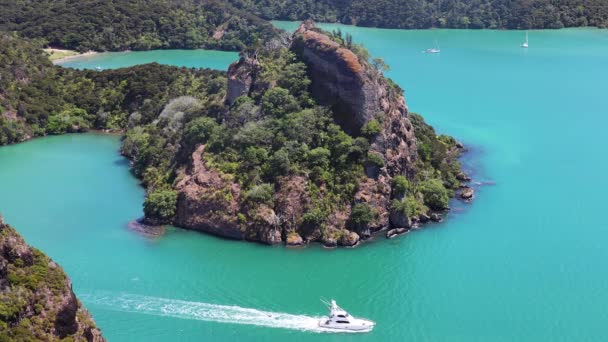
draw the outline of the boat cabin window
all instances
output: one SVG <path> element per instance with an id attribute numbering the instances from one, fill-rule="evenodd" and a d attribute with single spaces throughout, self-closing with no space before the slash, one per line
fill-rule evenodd
<path id="1" fill-rule="evenodd" d="M 339 320 L 335 322 L 338 323 L 349 324 L 350 322 L 346 320 Z"/>
<path id="2" fill-rule="evenodd" d="M 338 317 L 343 318 L 347 317 L 344 315 L 338 315 Z"/>

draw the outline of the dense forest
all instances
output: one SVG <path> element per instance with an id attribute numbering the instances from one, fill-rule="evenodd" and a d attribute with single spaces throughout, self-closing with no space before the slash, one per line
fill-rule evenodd
<path id="1" fill-rule="evenodd" d="M 394 28 L 457 28 L 530 29 L 588 26 L 608 27 L 608 2 L 604 0 L 381 0 L 373 1 L 351 0 L 229 0 L 237 7 L 248 10 L 266 19 L 295 20 L 311 19 L 322 22 L 337 22 L 362 26 Z"/>
<path id="2" fill-rule="evenodd" d="M 84 0 L 0 0 L 0 31 L 15 31 L 28 38 L 40 38 L 47 45 L 81 51 L 94 50 L 98 51 L 139 50 L 177 48 L 206 48 L 238 51 L 275 35 L 277 31 L 265 19 L 299 20 L 310 19 L 322 22 L 337 22 L 362 26 L 397 28 L 504 28 L 511 29 L 556 28 L 579 26 L 608 27 L 608 3 L 603 0 L 386 0 L 375 1 L 347 0 L 179 0 L 132 0 L 110 1 Z"/>
<path id="3" fill-rule="evenodd" d="M 108 1 L 86 0 L 0 0 L 0 31 L 17 31 L 27 38 L 42 38 L 48 45 L 81 51 L 94 50 L 98 51 L 135 50 L 178 48 L 190 49 L 199 48 L 230 50 L 238 51 L 248 45 L 255 44 L 257 40 L 274 34 L 274 28 L 267 22 L 245 11 L 238 10 L 226 2 L 210 0 L 201 1 L 197 0 L 178 1 L 149 0 Z"/>

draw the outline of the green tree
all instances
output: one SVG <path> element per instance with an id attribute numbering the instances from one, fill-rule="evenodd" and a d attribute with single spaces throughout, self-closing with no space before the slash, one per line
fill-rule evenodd
<path id="1" fill-rule="evenodd" d="M 376 217 L 377 213 L 366 203 L 356 203 L 352 208 L 350 219 L 351 224 L 353 225 L 355 229 L 360 230 L 367 228 L 368 224 L 372 222 Z"/>
<path id="2" fill-rule="evenodd" d="M 157 189 L 147 194 L 144 204 L 144 211 L 146 218 L 151 219 L 156 223 L 161 224 L 166 223 L 170 223 L 176 212 L 177 196 L 177 191 L 166 189 Z"/>
<path id="3" fill-rule="evenodd" d="M 329 167 L 331 152 L 327 149 L 322 147 L 318 147 L 309 151 L 308 156 L 308 161 L 311 168 L 318 167 L 325 170 Z"/>
<path id="4" fill-rule="evenodd" d="M 204 144 L 211 140 L 217 140 L 219 132 L 219 126 L 214 119 L 207 117 L 201 117 L 193 120 L 187 124 L 185 128 L 185 132 L 184 136 L 186 141 L 189 145 L 194 146 L 198 144 Z"/>
<path id="5" fill-rule="evenodd" d="M 291 168 L 291 164 L 288 152 L 284 149 L 280 149 L 273 154 L 269 161 L 270 170 L 271 174 L 276 176 L 285 175 L 289 172 Z"/>
<path id="6" fill-rule="evenodd" d="M 393 195 L 400 198 L 404 197 L 407 193 L 410 187 L 410 185 L 408 181 L 404 176 L 400 175 L 396 176 L 392 179 L 392 185 Z"/>
<path id="7" fill-rule="evenodd" d="M 390 66 L 387 64 L 385 62 L 382 58 L 378 57 L 374 58 L 373 57 L 372 64 L 373 66 L 378 72 L 383 73 L 389 71 L 390 71 Z"/>
<path id="8" fill-rule="evenodd" d="M 270 184 L 260 184 L 253 187 L 245 193 L 245 201 L 253 205 L 262 204 L 272 204 L 272 200 L 274 191 L 274 187 Z"/>
<path id="9" fill-rule="evenodd" d="M 299 110 L 300 108 L 296 99 L 293 95 L 290 94 L 288 90 L 280 87 L 274 87 L 266 92 L 263 96 L 261 102 L 261 107 L 264 113 L 276 117 L 281 117 L 288 113 L 295 112 Z"/>

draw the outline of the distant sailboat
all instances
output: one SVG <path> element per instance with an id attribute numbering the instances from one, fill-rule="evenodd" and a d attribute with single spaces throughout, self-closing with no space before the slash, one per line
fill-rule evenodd
<path id="1" fill-rule="evenodd" d="M 435 46 L 436 47 L 425 50 L 426 53 L 431 53 L 435 54 L 436 53 L 440 53 L 441 51 L 437 42 L 437 40 L 435 40 Z"/>
<path id="2" fill-rule="evenodd" d="M 529 46 L 528 37 L 528 33 L 526 30 L 526 33 L 525 42 L 521 44 L 522 49 L 523 48 L 528 48 Z"/>

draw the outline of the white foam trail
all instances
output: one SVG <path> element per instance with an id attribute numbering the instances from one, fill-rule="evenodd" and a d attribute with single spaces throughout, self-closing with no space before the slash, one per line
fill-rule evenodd
<path id="1" fill-rule="evenodd" d="M 251 308 L 245 308 L 237 306 L 220 305 L 207 303 L 186 301 L 129 294 L 102 294 L 88 295 L 78 295 L 87 304 L 99 305 L 114 310 L 139 313 L 158 316 L 165 316 L 186 319 L 261 326 L 315 332 L 336 332 L 318 326 L 319 317 L 264 311 Z"/>

